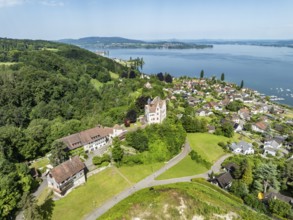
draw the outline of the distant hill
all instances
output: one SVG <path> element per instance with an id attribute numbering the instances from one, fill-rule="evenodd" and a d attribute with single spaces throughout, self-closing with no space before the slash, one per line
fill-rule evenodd
<path id="1" fill-rule="evenodd" d="M 128 39 L 120 37 L 84 37 L 86 38 L 74 39 L 63 39 L 58 41 L 60 42 L 72 44 L 93 44 L 102 44 L 119 43 L 144 43 L 144 41 Z"/>
<path id="2" fill-rule="evenodd" d="M 171 41 L 143 41 L 139 40 L 129 39 L 118 37 L 84 37 L 86 38 L 74 39 L 65 39 L 59 40 L 59 42 L 76 45 L 83 48 L 90 50 L 109 49 L 131 48 L 135 49 L 135 48 L 158 49 L 188 49 L 193 48 L 200 49 L 209 48 L 213 45 L 203 44 L 191 43 L 169 40 Z"/>

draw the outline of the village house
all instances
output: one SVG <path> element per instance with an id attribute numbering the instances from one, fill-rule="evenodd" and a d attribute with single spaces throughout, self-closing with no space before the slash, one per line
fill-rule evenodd
<path id="1" fill-rule="evenodd" d="M 148 124 L 161 123 L 166 117 L 167 112 L 166 105 L 166 100 L 161 100 L 158 96 L 151 101 L 149 100 L 147 105 L 145 105 L 145 119 Z"/>
<path id="2" fill-rule="evenodd" d="M 64 195 L 68 190 L 85 183 L 85 172 L 84 174 L 85 167 L 84 163 L 80 160 L 79 156 L 75 156 L 55 167 L 47 174 L 48 187 L 53 189 L 53 191 L 59 195 Z"/>
<path id="3" fill-rule="evenodd" d="M 67 136 L 60 139 L 58 140 L 63 142 L 66 146 L 68 150 L 73 150 L 77 148 L 82 147 L 86 153 L 92 151 L 97 150 L 109 143 L 111 143 L 112 138 L 122 135 L 125 132 L 120 126 L 116 125 L 112 128 L 111 128 L 99 126 Z"/>
<path id="4" fill-rule="evenodd" d="M 272 140 L 264 142 L 264 150 L 263 154 L 265 155 L 270 154 L 268 155 L 276 156 L 277 151 L 279 150 L 282 145 L 283 144 L 281 144 L 274 140 Z"/>
<path id="5" fill-rule="evenodd" d="M 265 133 L 263 132 L 267 131 L 268 127 L 268 124 L 263 121 L 260 121 L 254 124 L 252 124 L 252 130 L 256 132 Z"/>
<path id="6" fill-rule="evenodd" d="M 246 120 L 250 120 L 250 112 L 248 108 L 241 108 L 238 112 L 239 115 L 241 119 Z"/>
<path id="7" fill-rule="evenodd" d="M 230 173 L 231 172 L 227 172 L 223 173 L 217 176 L 211 180 L 209 181 L 212 183 L 224 189 L 228 189 L 232 184 L 233 178 Z"/>
<path id="8" fill-rule="evenodd" d="M 247 143 L 247 142 L 242 141 L 240 142 L 236 144 L 237 143 L 232 143 L 230 146 L 232 152 L 236 154 L 245 154 L 243 155 L 250 154 L 254 154 L 254 150 L 251 143 Z"/>

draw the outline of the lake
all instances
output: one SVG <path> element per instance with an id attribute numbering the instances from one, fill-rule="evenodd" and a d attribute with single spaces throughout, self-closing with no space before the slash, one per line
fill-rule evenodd
<path id="1" fill-rule="evenodd" d="M 185 75 L 193 77 L 199 77 L 200 71 L 204 70 L 206 78 L 214 75 L 218 78 L 220 78 L 221 73 L 225 73 L 225 81 L 233 82 L 239 85 L 242 79 L 244 82 L 244 86 L 258 91 L 267 95 L 272 95 L 285 99 L 279 102 L 293 106 L 293 49 L 291 48 L 253 46 L 243 45 L 214 45 L 214 48 L 202 49 L 168 50 L 169 49 L 111 49 L 108 55 L 112 58 L 118 58 L 125 59 L 143 57 L 145 63 L 142 72 L 149 74 L 156 74 L 160 72 L 167 72 L 176 77 Z"/>

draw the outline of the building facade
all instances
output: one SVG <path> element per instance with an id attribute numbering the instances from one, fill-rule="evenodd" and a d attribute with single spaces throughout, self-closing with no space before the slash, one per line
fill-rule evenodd
<path id="1" fill-rule="evenodd" d="M 151 101 L 148 101 L 148 103 L 149 104 L 145 105 L 145 119 L 148 124 L 150 124 L 161 123 L 166 117 L 167 113 L 166 104 L 166 100 L 161 100 L 158 96 Z"/>
<path id="2" fill-rule="evenodd" d="M 47 175 L 48 187 L 53 189 L 56 194 L 60 195 L 64 195 L 68 190 L 85 183 L 85 172 L 84 174 L 85 166 L 84 164 L 77 155 L 74 157 L 53 168 Z"/>

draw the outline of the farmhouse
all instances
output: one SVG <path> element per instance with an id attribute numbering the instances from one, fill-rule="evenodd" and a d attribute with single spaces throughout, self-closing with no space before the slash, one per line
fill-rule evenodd
<path id="1" fill-rule="evenodd" d="M 112 139 L 114 137 L 121 136 L 124 132 L 124 130 L 120 127 L 116 125 L 112 128 L 105 127 L 99 126 L 67 136 L 60 139 L 58 140 L 63 142 L 69 150 L 73 150 L 80 147 L 83 147 L 85 152 L 88 152 L 96 150 L 104 146 L 109 143 Z"/>
<path id="2" fill-rule="evenodd" d="M 149 100 L 147 105 L 145 105 L 145 119 L 148 124 L 161 123 L 166 117 L 166 100 L 161 100 L 158 96 L 151 101 Z"/>
<path id="3" fill-rule="evenodd" d="M 85 167 L 84 163 L 80 160 L 78 156 L 76 156 L 72 158 L 53 168 L 48 174 L 47 179 L 48 183 L 48 187 L 52 188 L 56 193 L 60 195 L 64 195 L 68 190 L 84 183 L 85 183 L 85 176 L 84 171 Z"/>

